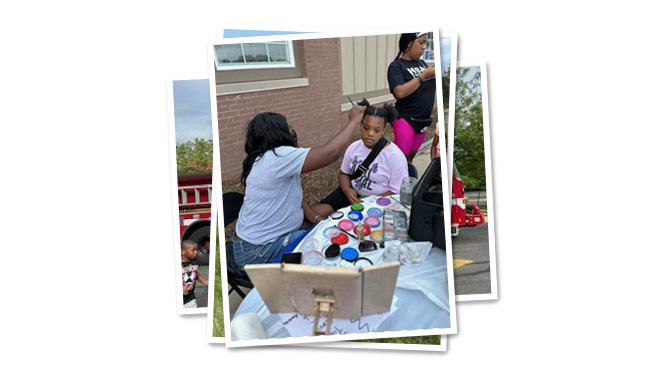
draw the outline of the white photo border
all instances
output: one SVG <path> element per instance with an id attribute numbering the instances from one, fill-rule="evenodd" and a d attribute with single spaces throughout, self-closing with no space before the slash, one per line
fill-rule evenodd
<path id="1" fill-rule="evenodd" d="M 448 116 L 443 118 L 443 124 L 447 123 L 448 129 L 447 138 L 448 142 L 446 147 L 447 153 L 447 161 L 449 185 L 451 185 L 451 153 L 449 152 L 453 146 L 453 135 L 449 132 L 451 127 L 453 132 L 456 85 L 457 53 L 457 47 L 458 37 L 456 32 L 440 29 L 440 45 L 442 45 L 442 39 L 450 39 L 450 76 L 449 103 Z M 336 348 L 340 347 L 345 348 L 380 349 L 410 350 L 433 351 L 446 351 L 447 335 L 441 335 L 441 343 L 437 345 L 433 344 L 412 344 L 390 343 L 350 342 L 346 342 L 342 341 L 329 344 L 322 343 L 310 344 L 307 346 L 316 346 Z M 225 24 L 220 30 L 219 35 L 221 39 L 225 39 L 225 33 L 227 30 L 240 31 L 256 31 L 279 32 L 291 33 L 296 32 L 317 33 L 325 31 L 333 31 L 347 29 L 351 28 L 338 28 L 302 26 L 287 26 L 279 27 L 250 24 Z M 213 337 L 210 342 L 224 342 L 223 338 L 215 338 Z M 455 295 L 457 302 L 459 297 Z"/>
<path id="2" fill-rule="evenodd" d="M 480 67 L 483 121 L 483 133 L 485 164 L 485 170 L 487 205 L 489 244 L 491 292 L 484 294 L 457 295 L 456 299 L 460 301 L 498 300 L 497 266 L 496 262 L 495 245 L 494 210 L 493 205 L 493 189 L 491 159 L 491 153 L 490 140 L 491 136 L 490 125 L 488 83 L 486 61 L 482 60 L 458 61 L 458 67 Z M 452 157 L 448 156 L 453 163 L 453 152 Z"/>
<path id="3" fill-rule="evenodd" d="M 179 223 L 178 183 L 175 123 L 175 105 L 173 91 L 174 81 L 203 80 L 209 79 L 205 74 L 179 74 L 169 77 L 167 81 L 168 116 L 169 120 L 169 140 L 171 180 L 171 191 L 173 222 L 173 239 L 174 263 L 176 298 L 177 312 L 181 315 L 186 315 L 207 314 L 208 307 L 191 308 L 184 308 L 182 294 L 182 276 Z M 211 217 L 214 216 L 216 209 L 216 203 L 213 190 L 211 198 Z M 215 219 L 211 218 L 211 235 Z M 210 243 L 210 248 L 213 248 L 214 241 L 211 236 Z M 213 166 L 213 179 L 214 177 L 214 164 Z M 210 300 L 208 289 L 208 301 Z"/>
<path id="4" fill-rule="evenodd" d="M 398 34 L 415 31 L 413 28 L 386 29 L 341 31 L 326 33 L 310 33 L 236 38 L 219 40 L 210 45 L 208 58 L 210 85 L 211 105 L 213 128 L 213 140 L 215 149 L 219 149 L 219 136 L 217 122 L 216 87 L 214 61 L 214 45 L 225 44 L 235 44 L 260 40 L 265 41 L 300 40 L 390 34 Z M 236 347 L 307 343 L 395 337 L 453 334 L 457 333 L 455 297 L 449 297 L 450 311 L 450 328 L 445 328 L 422 330 L 404 330 L 395 332 L 361 333 L 342 335 L 302 337 L 270 338 L 261 340 L 239 341 L 232 341 L 232 339 L 225 339 L 226 347 Z M 448 281 L 448 295 L 454 295 L 453 259 L 451 250 L 446 250 Z M 425 27 L 418 27 L 416 31 L 430 30 L 434 33 L 434 50 L 439 51 L 440 47 L 439 29 L 433 25 Z M 225 337 L 231 337 L 230 324 L 230 313 L 224 312 L 225 327 Z M 436 80 L 436 93 L 438 102 L 442 104 L 442 80 Z M 445 228 L 445 235 L 447 246 L 451 246 L 451 234 L 449 224 Z M 228 294 L 227 276 L 226 272 L 222 271 L 222 277 L 224 294 Z M 441 76 L 440 54 L 436 53 L 436 75 Z M 217 173 L 213 173 L 214 184 L 212 189 L 221 188 L 221 177 L 214 177 Z M 447 178 L 443 188 L 444 197 L 450 198 Z M 444 212 L 445 221 L 450 223 L 450 212 L 448 208 Z M 221 259 L 225 268 L 226 260 L 225 251 L 220 251 Z M 220 165 L 219 153 L 217 151 L 213 165 Z M 228 296 L 223 301 L 225 311 L 229 310 Z M 211 324 L 208 320 L 208 342 L 212 334 Z M 217 201 L 217 207 L 223 209 L 223 201 Z M 208 319 L 214 315 L 208 312 Z M 438 106 L 439 118 L 440 118 L 440 106 Z M 219 167 L 214 166 L 215 170 Z"/>

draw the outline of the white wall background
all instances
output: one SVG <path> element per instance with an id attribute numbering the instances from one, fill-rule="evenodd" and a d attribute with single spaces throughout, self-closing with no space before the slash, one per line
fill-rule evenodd
<path id="1" fill-rule="evenodd" d="M 416 367 L 435 372 L 539 371 L 661 370 L 662 255 L 662 84 L 661 11 L 644 2 L 583 4 L 572 0 L 539 5 L 530 2 L 456 1 L 389 2 L 385 1 L 336 1 L 334 6 L 310 1 L 188 2 L 175 1 L 33 2 L 2 3 L 0 18 L 3 57 L 0 61 L 1 191 L 2 263 L 5 293 L 0 321 L 3 367 L 14 370 L 195 372 L 306 372 L 321 364 L 323 373 L 353 367 L 372 371 L 407 372 Z M 382 26 L 436 24 L 459 33 L 459 60 L 486 58 L 489 72 L 499 290 L 499 302 L 458 303 L 459 335 L 449 341 L 448 353 L 357 351 L 297 347 L 230 350 L 205 343 L 205 316 L 184 318 L 176 315 L 174 294 L 166 80 L 171 74 L 207 72 L 207 47 L 225 21 L 289 25 Z"/>

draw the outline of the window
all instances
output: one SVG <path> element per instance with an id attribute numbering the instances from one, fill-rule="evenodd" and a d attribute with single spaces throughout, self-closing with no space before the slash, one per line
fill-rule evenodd
<path id="1" fill-rule="evenodd" d="M 217 71 L 224 70 L 257 69 L 272 68 L 287 68 L 295 66 L 295 62 L 292 41 L 278 41 L 274 42 L 215 45 L 215 63 Z"/>
<path id="2" fill-rule="evenodd" d="M 427 45 L 424 53 L 423 58 L 427 63 L 433 63 L 434 61 L 435 54 L 434 49 L 433 33 L 429 31 L 428 36 Z"/>

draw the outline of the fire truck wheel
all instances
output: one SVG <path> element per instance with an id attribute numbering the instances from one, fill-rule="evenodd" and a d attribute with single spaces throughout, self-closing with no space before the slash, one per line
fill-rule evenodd
<path id="1" fill-rule="evenodd" d="M 209 265 L 209 252 L 210 230 L 210 226 L 206 225 L 198 228 L 190 235 L 188 239 L 194 241 L 198 244 L 198 252 L 197 259 L 201 265 Z"/>

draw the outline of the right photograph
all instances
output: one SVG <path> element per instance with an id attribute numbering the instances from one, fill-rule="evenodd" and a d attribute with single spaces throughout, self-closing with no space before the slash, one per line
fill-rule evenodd
<path id="1" fill-rule="evenodd" d="M 493 216 L 490 139 L 486 64 L 482 62 L 459 62 L 456 75 L 455 105 L 452 154 L 451 181 L 451 222 L 456 300 L 460 301 L 497 299 L 497 280 Z M 432 147 L 432 159 L 436 148 Z"/>

